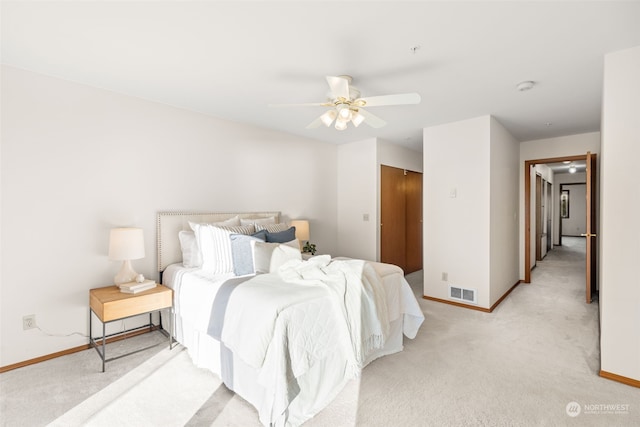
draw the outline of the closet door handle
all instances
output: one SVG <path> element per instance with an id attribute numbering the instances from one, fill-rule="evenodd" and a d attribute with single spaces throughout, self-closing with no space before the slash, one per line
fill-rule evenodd
<path id="1" fill-rule="evenodd" d="M 586 234 L 581 234 L 581 236 L 586 237 L 597 237 L 597 235 L 596 234 L 588 233 L 584 233 Z"/>

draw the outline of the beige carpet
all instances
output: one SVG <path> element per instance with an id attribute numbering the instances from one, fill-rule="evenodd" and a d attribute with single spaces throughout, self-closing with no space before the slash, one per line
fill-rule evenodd
<path id="1" fill-rule="evenodd" d="M 533 271 L 531 284 L 521 284 L 491 315 L 420 299 L 426 320 L 415 340 L 406 340 L 404 352 L 377 360 L 367 367 L 358 381 L 352 381 L 332 404 L 305 425 L 312 426 L 569 426 L 640 426 L 640 390 L 598 377 L 599 364 L 598 337 L 598 306 L 584 304 L 583 239 L 564 239 L 565 246 L 553 250 Z M 44 420 L 33 413 L 39 405 L 24 406 L 22 414 L 3 418 L 2 425 L 50 425 L 259 426 L 256 410 L 222 386 L 218 378 L 191 365 L 186 352 L 162 350 L 100 391 Z M 415 291 L 421 295 L 421 273 L 407 276 Z M 6 408 L 6 389 L 2 387 L 2 405 Z M 51 396 L 38 403 L 46 406 Z"/>

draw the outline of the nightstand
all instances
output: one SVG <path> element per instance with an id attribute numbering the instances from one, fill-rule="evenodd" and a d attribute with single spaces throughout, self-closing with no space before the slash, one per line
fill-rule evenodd
<path id="1" fill-rule="evenodd" d="M 106 363 L 153 347 L 157 344 L 133 351 L 129 353 L 108 359 L 106 357 L 106 338 L 121 336 L 130 332 L 149 328 L 149 332 L 155 329 L 152 320 L 152 313 L 158 311 L 160 315 L 160 331 L 168 337 L 170 350 L 173 345 L 173 320 L 172 316 L 173 296 L 173 290 L 163 285 L 157 285 L 156 287 L 136 294 L 123 293 L 117 286 L 109 286 L 90 290 L 89 334 L 90 346 L 94 347 L 102 360 L 102 372 L 104 372 Z M 106 336 L 106 324 L 115 321 L 149 313 L 149 324 L 111 334 Z M 95 314 L 102 324 L 102 337 L 93 338 L 92 319 Z M 162 312 L 165 308 L 169 310 L 169 333 L 162 328 Z M 99 339 L 102 344 L 97 344 Z"/>

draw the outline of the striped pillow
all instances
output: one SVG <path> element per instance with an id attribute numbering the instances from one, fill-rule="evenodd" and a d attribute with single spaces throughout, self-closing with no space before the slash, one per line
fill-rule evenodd
<path id="1" fill-rule="evenodd" d="M 256 225 L 261 224 L 259 225 L 270 224 L 275 224 L 276 220 L 275 216 L 270 216 L 272 217 L 260 218 L 241 218 L 240 220 L 240 224 L 243 225 L 247 225 L 251 224 Z"/>
<path id="2" fill-rule="evenodd" d="M 245 234 L 249 235 L 255 232 L 255 225 L 233 226 L 228 226 L 205 224 L 190 224 L 193 228 L 198 241 L 200 250 L 202 257 L 202 269 L 218 274 L 230 273 L 233 272 L 233 262 L 230 238 L 230 234 Z"/>
<path id="3" fill-rule="evenodd" d="M 284 231 L 290 228 L 290 226 L 285 223 L 269 224 L 261 224 L 255 223 L 256 231 L 258 231 L 265 230 L 271 233 L 279 232 Z"/>

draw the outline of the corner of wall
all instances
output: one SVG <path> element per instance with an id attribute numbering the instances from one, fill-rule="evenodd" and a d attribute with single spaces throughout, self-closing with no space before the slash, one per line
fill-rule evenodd
<path id="1" fill-rule="evenodd" d="M 378 207 L 377 190 L 378 186 L 377 157 L 377 141 L 375 137 L 338 146 L 337 210 L 338 242 L 338 255 L 373 260 L 377 259 L 377 239 Z M 365 222 L 364 215 L 368 215 L 369 220 Z"/>
<path id="2" fill-rule="evenodd" d="M 489 267 L 490 164 L 489 115 L 477 118 L 425 128 L 424 133 L 423 171 L 424 181 L 423 192 L 424 232 L 424 295 L 449 301 L 448 288 L 450 284 L 478 291 L 478 307 L 490 308 Z M 447 280 L 442 280 L 442 273 L 447 273 Z"/>
<path id="3" fill-rule="evenodd" d="M 607 174 L 601 178 L 601 216 L 599 237 L 601 278 L 600 286 L 601 328 L 601 370 L 618 376 L 640 381 L 640 330 L 638 326 L 638 306 L 640 302 L 640 290 L 637 279 L 637 255 L 640 251 L 640 233 L 629 231 L 628 225 L 635 223 L 640 215 L 640 201 L 638 194 L 637 180 L 630 178 L 628 171 L 635 168 L 636 159 L 640 156 L 638 137 L 640 133 L 640 123 L 637 119 L 640 114 L 640 83 L 637 78 L 640 73 L 640 46 L 608 54 L 605 59 L 604 88 L 603 92 L 602 151 L 607 153 L 599 162 Z"/>
<path id="4" fill-rule="evenodd" d="M 490 261 L 490 305 L 495 304 L 502 296 L 506 294 L 519 279 L 518 247 L 519 243 L 518 226 L 518 212 L 519 200 L 518 195 L 519 147 L 518 142 L 496 118 L 491 117 L 490 126 L 490 243 L 489 251 Z"/>

